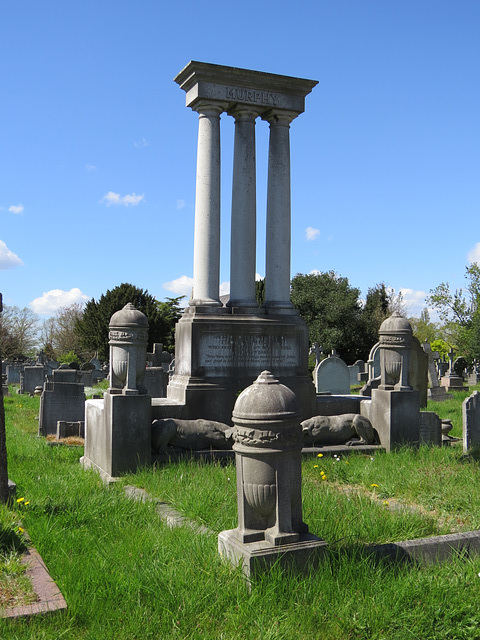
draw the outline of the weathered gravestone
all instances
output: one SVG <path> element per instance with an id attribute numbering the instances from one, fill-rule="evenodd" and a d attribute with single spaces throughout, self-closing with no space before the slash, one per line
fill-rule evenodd
<path id="1" fill-rule="evenodd" d="M 478 391 L 474 391 L 472 395 L 464 400 L 462 405 L 463 427 L 463 447 L 464 453 L 468 453 L 473 447 L 480 447 L 480 394 Z"/>
<path id="2" fill-rule="evenodd" d="M 8 365 L 6 369 L 7 377 L 7 384 L 20 384 L 20 375 L 24 368 L 24 364 L 19 362 L 15 362 Z"/>
<path id="3" fill-rule="evenodd" d="M 317 393 L 329 392 L 333 395 L 343 395 L 350 394 L 350 376 L 348 368 L 345 362 L 333 352 L 328 357 L 321 361 L 316 369 L 316 374 L 315 385 Z"/>
<path id="4" fill-rule="evenodd" d="M 146 368 L 143 383 L 147 394 L 154 398 L 162 398 L 166 397 L 166 391 L 169 378 L 168 374 L 162 366 L 152 366 Z"/>
<path id="5" fill-rule="evenodd" d="M 66 365 L 62 365 L 61 367 L 53 371 L 52 380 L 45 382 L 43 392 L 40 399 L 39 426 L 39 435 L 45 436 L 57 433 L 57 421 L 73 422 L 84 421 L 85 411 L 85 402 L 84 385 L 79 381 L 80 377 L 79 371 L 71 369 Z"/>
<path id="6" fill-rule="evenodd" d="M 445 387 L 440 386 L 437 371 L 435 365 L 435 360 L 439 360 L 439 356 L 438 352 L 432 352 L 431 345 L 426 341 L 422 346 L 422 347 L 428 358 L 428 378 L 429 388 L 427 394 L 428 399 L 436 401 L 443 401 L 453 396 L 451 394 L 447 394 Z"/>
<path id="7" fill-rule="evenodd" d="M 46 372 L 45 367 L 43 365 L 25 366 L 22 373 L 20 375 L 20 393 L 25 394 L 33 394 L 37 386 L 43 386 Z"/>

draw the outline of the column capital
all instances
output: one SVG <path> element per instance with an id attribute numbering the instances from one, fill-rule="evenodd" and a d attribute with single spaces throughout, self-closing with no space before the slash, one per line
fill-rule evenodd
<path id="1" fill-rule="evenodd" d="M 255 109 L 248 105 L 237 104 L 232 108 L 227 111 L 228 115 L 234 117 L 236 122 L 239 121 L 255 121 L 260 115 L 259 111 Z"/>
<path id="2" fill-rule="evenodd" d="M 196 111 L 200 116 L 221 116 L 219 115 L 227 110 L 228 104 L 216 101 L 209 101 L 204 100 L 196 102 L 194 105 L 191 105 L 192 110 Z"/>
<path id="3" fill-rule="evenodd" d="M 292 111 L 281 110 L 277 109 L 271 109 L 262 115 L 262 119 L 268 122 L 272 125 L 278 125 L 289 126 L 292 121 L 299 115 Z"/>

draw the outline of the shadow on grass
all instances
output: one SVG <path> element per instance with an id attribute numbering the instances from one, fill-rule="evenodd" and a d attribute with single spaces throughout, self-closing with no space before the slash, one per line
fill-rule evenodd
<path id="1" fill-rule="evenodd" d="M 12 527 L 6 526 L 0 524 L 0 555 L 4 555 L 12 551 L 12 550 L 21 553 L 25 552 L 27 549 L 24 539 L 20 532 L 17 533 Z"/>

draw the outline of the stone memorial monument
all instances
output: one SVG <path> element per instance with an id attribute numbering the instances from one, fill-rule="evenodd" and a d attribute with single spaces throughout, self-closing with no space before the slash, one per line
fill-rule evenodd
<path id="1" fill-rule="evenodd" d="M 413 334 L 411 326 L 408 321 L 396 312 L 392 316 L 386 319 L 382 324 L 379 331 L 380 371 L 380 384 L 377 389 L 372 389 L 372 401 L 361 403 L 361 413 L 370 420 L 379 435 L 381 444 L 389 451 L 397 445 L 410 443 L 417 444 L 420 440 L 420 403 L 419 392 L 413 389 L 410 383 L 410 361 L 413 344 Z"/>
<path id="2" fill-rule="evenodd" d="M 315 391 L 308 369 L 308 328 L 290 302 L 290 252 L 291 236 L 290 171 L 290 123 L 304 111 L 305 98 L 317 83 L 315 81 L 192 61 L 174 79 L 186 93 L 186 105 L 199 114 L 194 244 L 194 274 L 193 295 L 176 329 L 175 371 L 167 387 L 167 398 L 154 404 L 154 418 L 166 418 L 173 409 L 176 417 L 187 419 L 204 418 L 229 423 L 237 394 L 252 383 L 262 370 L 268 369 L 297 394 L 306 417 L 311 415 L 315 401 Z M 230 301 L 223 307 L 219 297 L 220 264 L 220 117 L 223 112 L 235 119 L 232 204 L 231 216 Z M 255 298 L 256 208 L 255 126 L 257 119 L 268 122 L 270 130 L 267 200 L 265 287 L 265 304 L 259 309 Z"/>
<path id="3" fill-rule="evenodd" d="M 146 316 L 129 303 L 121 310 L 113 314 L 109 324 L 110 370 L 109 376 L 110 386 L 104 395 L 104 400 L 94 399 L 86 401 L 85 424 L 85 454 L 81 461 L 85 467 L 93 467 L 100 471 L 104 478 L 109 479 L 122 473 L 135 470 L 138 466 L 151 464 L 151 397 L 145 393 L 142 383 L 146 366 L 146 356 L 148 332 L 148 322 Z"/>
<path id="4" fill-rule="evenodd" d="M 308 527 L 302 520 L 301 470 L 302 431 L 299 418 L 300 412 L 298 401 L 294 393 L 281 383 L 268 371 L 263 371 L 252 385 L 242 392 L 235 403 L 232 419 L 234 424 L 233 435 L 237 472 L 238 528 L 219 533 L 218 544 L 219 553 L 237 565 L 241 563 L 247 576 L 278 561 L 292 563 L 300 568 L 310 567 L 326 547 L 326 542 L 308 533 Z"/>

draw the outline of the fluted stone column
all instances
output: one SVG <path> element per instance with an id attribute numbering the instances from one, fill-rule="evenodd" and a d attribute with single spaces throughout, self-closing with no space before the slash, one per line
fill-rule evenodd
<path id="1" fill-rule="evenodd" d="M 291 221 L 290 168 L 290 155 L 289 126 L 296 114 L 287 112 L 272 111 L 262 117 L 270 123 L 269 157 L 268 172 L 267 203 L 266 244 L 265 293 L 265 309 L 293 309 L 290 299 Z"/>
<path id="2" fill-rule="evenodd" d="M 256 227 L 256 171 L 255 148 L 255 120 L 258 114 L 247 106 L 237 106 L 230 114 L 235 117 L 235 132 L 232 197 L 231 236 L 230 300 L 228 306 L 234 310 L 246 312 L 258 310 L 255 294 Z"/>
<path id="3" fill-rule="evenodd" d="M 190 302 L 191 306 L 208 306 L 212 307 L 221 306 L 219 299 L 220 265 L 220 115 L 223 110 L 222 106 L 206 103 L 202 103 L 194 108 L 199 113 L 196 188 L 194 243 L 194 275 L 193 298 Z"/>

